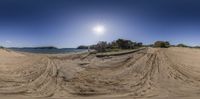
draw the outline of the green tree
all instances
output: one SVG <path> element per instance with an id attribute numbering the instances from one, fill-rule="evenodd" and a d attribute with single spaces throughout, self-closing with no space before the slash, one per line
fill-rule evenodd
<path id="1" fill-rule="evenodd" d="M 154 47 L 166 48 L 170 47 L 170 43 L 168 41 L 164 42 L 166 41 L 157 41 L 154 43 Z"/>
<path id="2" fill-rule="evenodd" d="M 108 46 L 107 42 L 103 41 L 100 41 L 100 43 L 99 41 L 95 47 L 95 51 L 96 50 L 99 52 L 105 52 Z"/>
<path id="3" fill-rule="evenodd" d="M 187 45 L 183 44 L 178 44 L 177 47 L 189 47 Z"/>

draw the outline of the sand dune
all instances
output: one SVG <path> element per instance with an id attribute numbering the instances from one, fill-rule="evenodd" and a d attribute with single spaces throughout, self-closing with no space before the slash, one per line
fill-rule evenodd
<path id="1" fill-rule="evenodd" d="M 11 57 L 24 56 L 23 54 L 20 54 L 10 50 L 6 49 L 0 49 L 0 56 L 3 57 Z"/>
<path id="2" fill-rule="evenodd" d="M 169 48 L 165 49 L 153 48 L 147 48 L 136 52 L 118 56 L 114 56 L 98 57 L 94 54 L 86 54 L 88 53 L 69 55 L 59 55 L 55 56 L 26 54 L 17 53 L 12 51 L 0 50 L 0 97 L 7 99 L 17 98 L 22 99 L 38 97 L 44 97 L 41 99 L 54 98 L 65 98 L 74 99 L 85 98 L 108 99 L 115 98 L 119 99 L 124 98 L 157 99 L 198 99 L 200 96 L 200 50 L 196 49 L 182 48 Z"/>

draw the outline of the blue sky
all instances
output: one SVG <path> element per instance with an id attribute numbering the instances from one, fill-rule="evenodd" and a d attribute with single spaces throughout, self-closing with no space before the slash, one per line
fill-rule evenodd
<path id="1" fill-rule="evenodd" d="M 173 44 L 184 43 L 190 45 L 200 45 L 200 5 L 200 1 L 196 0 L 0 0 L 0 45 L 11 47 L 18 47 L 41 46 L 54 46 L 62 48 L 65 47 L 76 47 L 79 45 L 84 45 L 93 44 L 99 41 L 111 41 L 120 38 L 129 39 L 135 41 L 142 42 L 146 44 L 150 44 L 157 40 L 164 40 L 169 41 Z M 106 29 L 105 34 L 100 36 L 95 35 L 92 29 L 99 24 L 103 25 Z"/>

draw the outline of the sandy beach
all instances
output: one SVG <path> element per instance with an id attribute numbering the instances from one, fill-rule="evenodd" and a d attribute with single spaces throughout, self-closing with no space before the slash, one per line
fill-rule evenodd
<path id="1" fill-rule="evenodd" d="M 40 96 L 40 99 L 47 99 L 51 98 L 60 99 L 109 99 L 130 99 L 147 99 L 198 99 L 200 88 L 200 49 L 180 48 L 146 48 L 139 51 L 127 54 L 115 56 L 96 57 L 96 54 L 80 53 L 81 54 L 52 55 L 32 54 L 15 52 L 10 50 L 0 49 L 0 99 L 36 99 Z"/>

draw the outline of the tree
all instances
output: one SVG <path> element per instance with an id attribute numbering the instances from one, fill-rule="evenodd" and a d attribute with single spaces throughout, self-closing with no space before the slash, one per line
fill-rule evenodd
<path id="1" fill-rule="evenodd" d="M 98 51 L 99 52 L 105 52 L 108 46 L 107 42 L 103 41 L 99 41 L 101 42 L 98 42 L 94 49 Z"/>
<path id="2" fill-rule="evenodd" d="M 142 47 L 143 43 L 142 42 L 136 43 L 135 47 L 136 46 L 137 47 Z"/>
<path id="3" fill-rule="evenodd" d="M 94 49 L 99 52 L 112 51 L 114 49 L 118 49 L 116 50 L 121 49 L 133 49 L 138 47 L 142 47 L 142 43 L 140 42 L 134 42 L 130 40 L 120 39 L 115 40 L 117 41 L 113 41 L 108 43 L 105 41 L 101 41 L 94 45 L 90 45 L 90 47 L 89 45 L 90 49 Z M 89 47 L 87 46 L 82 45 L 76 48 L 80 49 L 86 49 Z"/>
<path id="4" fill-rule="evenodd" d="M 123 45 L 124 41 L 123 39 L 118 39 L 117 41 L 116 39 L 117 46 L 122 49 L 124 44 Z"/>
<path id="5" fill-rule="evenodd" d="M 189 47 L 187 45 L 183 44 L 178 44 L 177 47 Z"/>
<path id="6" fill-rule="evenodd" d="M 111 49 L 118 49 L 119 47 L 116 41 L 112 41 L 114 42 L 111 42 Z"/>
<path id="7" fill-rule="evenodd" d="M 165 45 L 166 47 L 170 47 L 170 43 L 167 41 L 166 40 Z"/>
<path id="8" fill-rule="evenodd" d="M 167 40 L 166 42 L 164 41 L 157 41 L 154 43 L 154 47 L 167 48 L 171 45 L 170 44 Z"/>
<path id="9" fill-rule="evenodd" d="M 122 49 L 130 49 L 134 47 L 134 42 L 133 42 L 130 40 L 129 40 L 120 39 L 116 40 L 116 42 L 119 48 Z"/>

